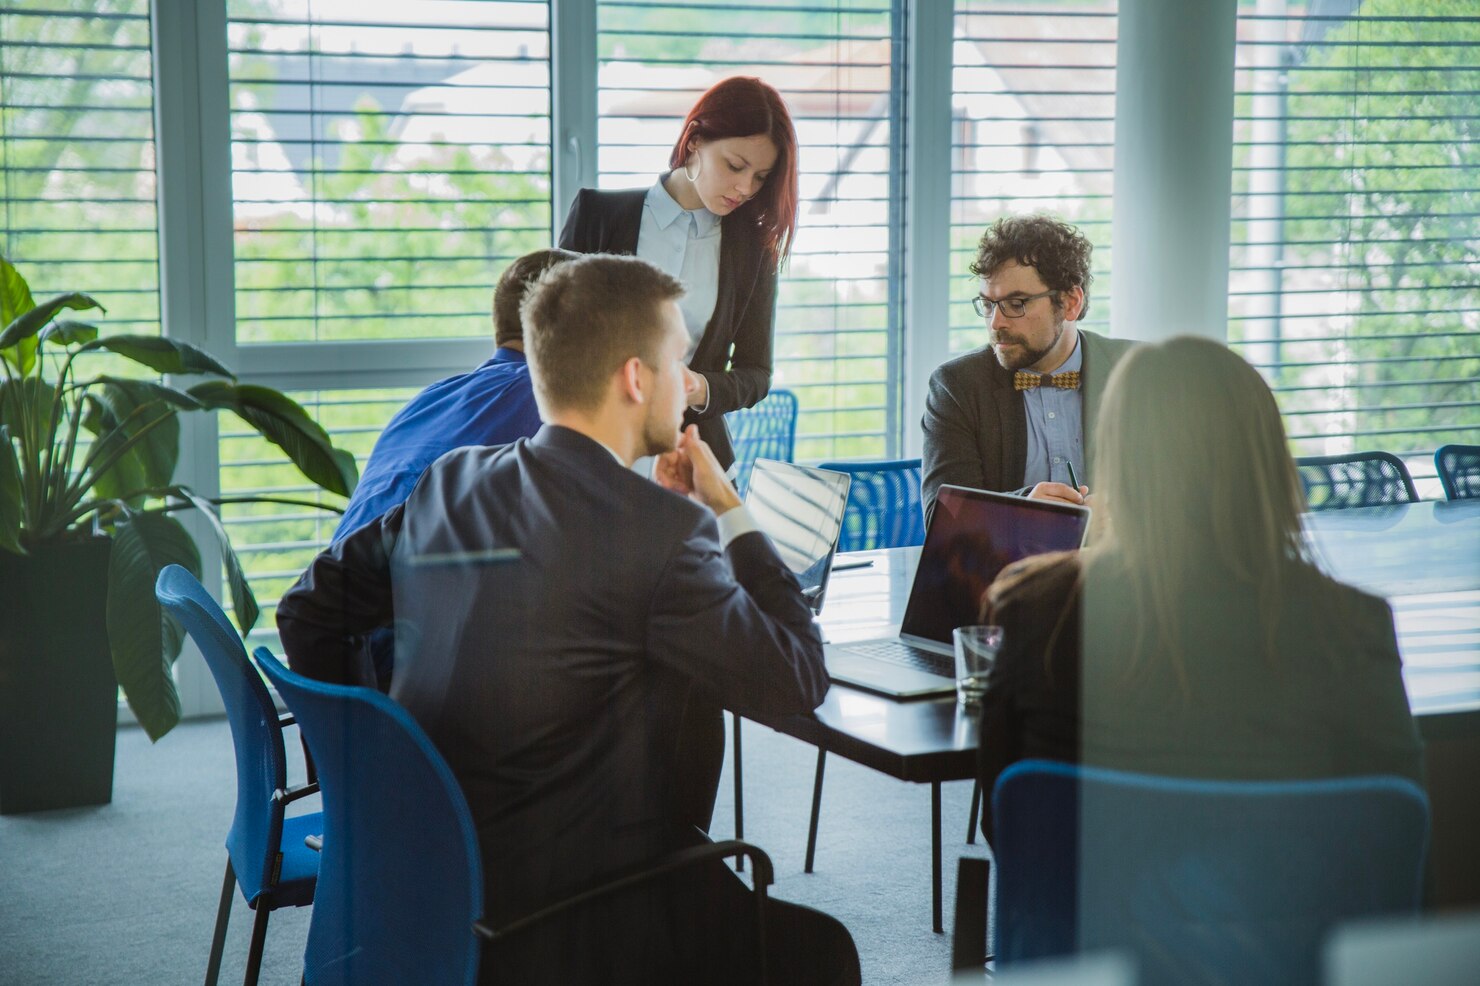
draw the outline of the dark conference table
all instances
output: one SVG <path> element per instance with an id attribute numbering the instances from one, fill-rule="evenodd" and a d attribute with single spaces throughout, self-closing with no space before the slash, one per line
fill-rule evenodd
<path id="1" fill-rule="evenodd" d="M 1305 529 L 1313 550 L 1328 574 L 1388 599 L 1393 608 L 1408 697 L 1426 744 L 1432 815 L 1430 906 L 1448 908 L 1480 903 L 1480 726 L 1480 500 L 1333 510 L 1305 515 Z M 955 700 L 898 701 L 835 683 L 814 715 L 757 719 L 772 729 L 901 780 L 932 785 L 932 914 L 934 931 L 942 932 L 940 783 L 974 778 L 978 738 L 975 718 L 958 709 Z M 834 572 L 821 619 L 828 640 L 838 642 L 887 635 L 898 630 L 920 548 L 903 548 L 839 556 L 839 565 L 867 558 L 872 566 Z"/>

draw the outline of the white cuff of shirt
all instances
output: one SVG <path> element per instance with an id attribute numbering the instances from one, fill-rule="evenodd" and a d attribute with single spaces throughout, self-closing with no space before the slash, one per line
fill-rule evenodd
<path id="1" fill-rule="evenodd" d="M 730 509 L 717 517 L 717 522 L 722 549 L 728 548 L 729 544 L 739 536 L 759 529 L 745 506 L 741 505 Z"/>

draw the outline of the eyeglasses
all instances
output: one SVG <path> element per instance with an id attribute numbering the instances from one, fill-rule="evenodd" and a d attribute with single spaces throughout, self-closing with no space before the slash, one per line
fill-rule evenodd
<path id="1" fill-rule="evenodd" d="M 972 298 L 972 305 L 978 316 L 991 319 L 996 309 L 1000 307 L 1004 315 L 1009 318 L 1018 318 L 1024 316 L 1028 303 L 1039 298 L 1058 295 L 1059 291 L 1050 290 L 1036 294 L 1022 297 L 1010 297 L 997 302 L 980 295 Z"/>

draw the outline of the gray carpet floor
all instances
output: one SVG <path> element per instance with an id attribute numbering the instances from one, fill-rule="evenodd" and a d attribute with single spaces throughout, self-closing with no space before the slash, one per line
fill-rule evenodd
<path id="1" fill-rule="evenodd" d="M 102 807 L 0 817 L 0 986 L 198 983 L 203 978 L 225 858 L 223 843 L 235 798 L 233 754 L 225 720 L 186 722 L 153 746 L 139 729 L 119 731 L 113 803 Z M 949 981 L 949 935 L 934 935 L 930 925 L 930 788 L 900 782 L 832 756 L 828 762 L 815 874 L 802 872 L 815 750 L 753 723 L 744 724 L 746 837 L 768 851 L 776 867 L 775 895 L 831 913 L 851 930 L 860 952 L 865 984 L 942 984 Z M 269 923 L 262 984 L 297 984 L 310 913 L 306 908 L 277 911 Z M 986 853 L 964 842 L 971 784 L 946 784 L 943 809 L 946 925 L 949 932 L 957 857 Z M 241 982 L 253 913 L 236 897 L 220 982 Z M 733 834 L 732 786 L 727 762 L 713 834 L 721 839 Z"/>

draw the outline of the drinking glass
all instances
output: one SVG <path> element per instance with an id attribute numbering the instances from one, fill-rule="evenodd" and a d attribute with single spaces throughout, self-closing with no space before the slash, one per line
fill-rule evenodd
<path id="1" fill-rule="evenodd" d="M 953 633 L 958 702 L 969 707 L 979 706 L 986 687 L 988 675 L 1002 643 L 1003 630 L 1000 626 L 986 625 L 974 625 L 956 628 Z"/>

